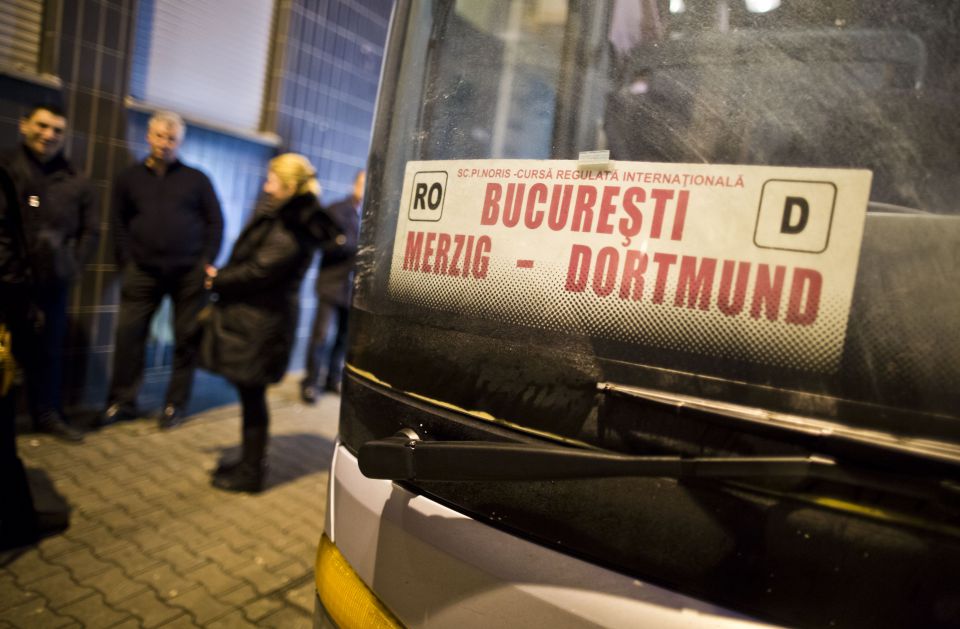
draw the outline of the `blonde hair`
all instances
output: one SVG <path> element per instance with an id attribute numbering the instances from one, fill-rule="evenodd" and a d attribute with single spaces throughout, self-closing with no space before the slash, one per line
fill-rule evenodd
<path id="1" fill-rule="evenodd" d="M 294 188 L 297 195 L 304 194 L 308 192 L 312 193 L 319 198 L 321 191 L 321 187 L 316 177 L 316 171 L 310 161 L 305 156 L 294 153 L 286 153 L 273 158 L 269 163 L 269 171 L 273 172 L 284 184 Z"/>

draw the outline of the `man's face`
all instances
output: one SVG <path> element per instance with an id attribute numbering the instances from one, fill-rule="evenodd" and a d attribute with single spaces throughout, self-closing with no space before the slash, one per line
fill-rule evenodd
<path id="1" fill-rule="evenodd" d="M 146 138 L 150 148 L 150 154 L 152 158 L 168 163 L 173 162 L 176 158 L 178 150 L 182 141 L 183 135 L 182 131 L 175 125 L 159 121 L 150 125 Z"/>
<path id="2" fill-rule="evenodd" d="M 66 119 L 43 109 L 39 109 L 28 118 L 21 119 L 20 128 L 24 143 L 37 159 L 44 162 L 50 160 L 60 152 L 64 144 L 66 128 Z"/>

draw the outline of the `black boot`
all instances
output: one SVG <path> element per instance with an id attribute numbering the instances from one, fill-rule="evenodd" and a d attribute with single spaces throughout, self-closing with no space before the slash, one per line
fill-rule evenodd
<path id="1" fill-rule="evenodd" d="M 253 493 L 259 493 L 263 489 L 267 468 L 265 456 L 268 436 L 268 430 L 266 426 L 243 428 L 243 454 L 241 460 L 234 464 L 221 464 L 214 474 L 212 484 L 223 490 Z"/>
<path id="2" fill-rule="evenodd" d="M 232 473 L 234 470 L 242 464 L 242 458 L 234 461 L 220 461 L 214 473 L 215 476 L 223 475 Z"/>

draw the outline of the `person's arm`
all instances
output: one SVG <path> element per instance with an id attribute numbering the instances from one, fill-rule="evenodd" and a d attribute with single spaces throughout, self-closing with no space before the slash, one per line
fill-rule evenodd
<path id="1" fill-rule="evenodd" d="M 352 261 L 357 252 L 358 246 L 359 218 L 353 205 L 341 203 L 322 211 L 328 217 L 338 233 L 332 234 L 326 245 L 322 247 L 323 257 L 321 264 L 325 266 L 332 266 Z"/>
<path id="2" fill-rule="evenodd" d="M 0 321 L 6 308 L 17 308 L 21 312 L 25 312 L 38 330 L 43 321 L 42 313 L 33 301 L 33 291 L 28 288 L 31 272 L 27 255 L 20 213 L 20 196 L 14 174 L 8 163 L 0 162 Z"/>
<path id="3" fill-rule="evenodd" d="M 111 206 L 113 235 L 116 261 L 118 266 L 122 268 L 130 259 L 129 216 L 130 211 L 128 194 L 126 188 L 126 183 L 122 175 L 114 183 Z"/>
<path id="4" fill-rule="evenodd" d="M 207 176 L 203 175 L 203 182 L 201 186 L 201 203 L 206 223 L 206 227 L 202 259 L 205 264 L 210 264 L 216 259 L 222 243 L 223 225 L 223 218 L 220 203 L 211 182 Z"/>
<path id="5" fill-rule="evenodd" d="M 80 196 L 78 211 L 80 215 L 80 229 L 77 240 L 76 249 L 76 259 L 81 271 L 83 265 L 91 260 L 96 250 L 100 235 L 100 223 L 96 195 L 91 184 L 87 180 L 83 180 L 83 189 Z"/>
<path id="6" fill-rule="evenodd" d="M 0 161 L 0 290 L 8 289 L 8 284 L 14 284 L 23 279 L 22 259 L 19 234 L 14 222 L 20 218 L 16 209 L 20 199 L 13 179 L 6 164 Z M 0 306 L 9 306 L 12 302 L 8 301 Z"/>
<path id="7" fill-rule="evenodd" d="M 274 226 L 271 231 L 252 257 L 239 263 L 232 263 L 218 270 L 210 283 L 211 289 L 226 298 L 234 298 L 261 291 L 274 285 L 296 270 L 303 254 L 303 246 L 291 232 L 278 226 Z"/>

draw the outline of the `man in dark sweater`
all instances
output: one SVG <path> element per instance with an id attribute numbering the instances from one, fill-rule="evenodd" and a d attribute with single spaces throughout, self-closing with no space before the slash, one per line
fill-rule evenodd
<path id="1" fill-rule="evenodd" d="M 195 334 L 198 314 L 203 306 L 205 267 L 213 262 L 221 245 L 223 222 L 219 201 L 208 177 L 200 171 L 182 163 L 177 156 L 186 129 L 181 117 L 171 112 L 158 112 L 149 121 L 147 139 L 151 152 L 145 160 L 123 171 L 114 182 L 113 214 L 117 262 L 122 272 L 121 304 L 117 326 L 112 379 L 107 407 L 101 418 L 101 424 L 137 417 L 136 401 L 142 379 L 146 339 L 150 321 L 165 295 L 170 295 L 174 308 L 174 364 L 164 406 L 158 420 L 161 428 L 171 428 L 182 422 L 184 409 L 189 399 L 197 353 Z"/>
<path id="2" fill-rule="evenodd" d="M 63 353 L 67 324 L 67 301 L 72 282 L 95 252 L 99 235 L 99 216 L 91 183 L 75 170 L 63 153 L 67 121 L 63 112 L 55 106 L 41 105 L 32 108 L 20 123 L 22 144 L 0 158 L 0 164 L 7 172 L 18 200 L 14 215 L 7 215 L 7 232 L 15 228 L 21 237 L 0 245 L 8 248 L 7 255 L 16 256 L 20 250 L 24 265 L 21 278 L 5 277 L 2 281 L 24 292 L 19 299 L 8 299 L 7 307 L 19 309 L 19 314 L 30 318 L 30 324 L 21 326 L 18 332 L 19 358 L 24 371 L 29 405 L 35 428 L 69 441 L 82 441 L 82 433 L 65 421 L 62 406 Z M 18 320 L 17 313 L 8 312 L 12 320 Z"/>
<path id="3" fill-rule="evenodd" d="M 365 185 L 365 171 L 360 171 L 355 177 L 352 194 L 328 208 L 327 212 L 343 231 L 343 240 L 338 246 L 323 253 L 316 282 L 317 306 L 307 353 L 306 373 L 301 385 L 301 397 L 304 402 L 313 405 L 321 394 L 321 383 L 325 391 L 339 393 L 346 349 L 348 312 L 352 296 L 355 258 L 357 251 L 360 223 L 360 215 Z"/>

